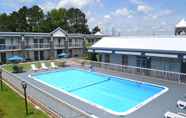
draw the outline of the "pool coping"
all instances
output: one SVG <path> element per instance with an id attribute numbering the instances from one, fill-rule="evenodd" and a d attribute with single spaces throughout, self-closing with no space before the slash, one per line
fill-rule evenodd
<path id="1" fill-rule="evenodd" d="M 141 108 L 152 101 L 165 93 L 169 90 L 169 88 L 161 85 L 155 84 L 148 82 L 144 82 L 137 80 L 133 80 L 128 78 L 118 77 L 120 76 L 115 76 L 110 74 L 106 74 L 102 72 L 89 71 L 89 70 L 82 69 L 75 67 L 67 67 L 69 68 L 65 68 L 56 70 L 52 70 L 41 72 L 33 73 L 29 75 L 28 76 L 28 77 L 37 81 L 49 87 L 54 88 L 54 89 L 64 93 L 64 94 L 68 95 L 89 105 L 95 107 L 111 114 L 117 116 L 126 116 L 137 110 Z M 54 86 L 42 81 L 37 79 L 38 78 L 33 77 L 33 75 L 43 74 L 46 73 L 57 72 L 67 70 L 69 69 L 72 69 L 84 71 L 89 72 L 100 75 L 103 75 L 116 78 L 122 80 L 124 79 L 129 81 L 136 82 L 144 84 L 151 85 L 156 87 L 163 88 L 163 90 L 162 90 L 156 94 L 155 94 L 147 99 L 145 101 L 141 102 L 133 107 L 124 112 L 117 112 L 110 109 L 102 106 L 103 105 L 99 105 L 84 98 L 78 96 L 74 94 L 60 88 Z"/>

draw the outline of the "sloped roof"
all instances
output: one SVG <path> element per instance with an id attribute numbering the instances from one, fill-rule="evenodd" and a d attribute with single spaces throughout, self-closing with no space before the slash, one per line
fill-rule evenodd
<path id="1" fill-rule="evenodd" d="M 163 52 L 161 51 L 168 52 L 175 52 L 179 51 L 186 53 L 186 45 L 185 47 L 186 41 L 186 37 L 104 37 L 96 43 L 90 48 L 95 49 L 101 49 L 122 50 L 129 50 L 142 51 L 140 50 L 148 51 L 157 51 Z"/>
<path id="2" fill-rule="evenodd" d="M 59 27 L 57 28 L 53 31 L 50 33 L 54 35 L 52 36 L 58 36 L 56 37 L 60 36 L 65 37 L 67 34 L 68 33 L 61 28 Z"/>
<path id="3" fill-rule="evenodd" d="M 186 21 L 183 19 L 177 23 L 176 26 L 177 28 L 181 28 L 186 27 Z"/>

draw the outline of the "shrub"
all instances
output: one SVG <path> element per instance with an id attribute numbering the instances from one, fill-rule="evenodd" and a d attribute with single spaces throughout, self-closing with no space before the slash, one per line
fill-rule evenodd
<path id="1" fill-rule="evenodd" d="M 15 64 L 14 66 L 13 64 L 12 70 L 13 68 L 13 73 L 22 73 L 23 71 L 23 67 L 21 66 L 19 66 Z"/>
<path id="2" fill-rule="evenodd" d="M 57 66 L 64 67 L 66 63 L 65 61 L 64 61 L 56 63 L 59 65 Z"/>
<path id="3" fill-rule="evenodd" d="M 81 64 L 81 66 L 84 66 L 85 65 L 85 61 L 82 61 Z"/>

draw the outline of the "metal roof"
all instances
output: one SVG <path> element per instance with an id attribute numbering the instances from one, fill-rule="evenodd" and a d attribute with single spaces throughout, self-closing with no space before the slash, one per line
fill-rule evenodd
<path id="1" fill-rule="evenodd" d="M 107 36 L 105 35 L 98 36 L 93 34 L 88 34 L 74 33 L 68 33 L 61 28 L 59 27 L 57 28 L 53 31 L 49 33 L 32 32 L 0 32 L 0 36 L 11 37 L 20 36 L 24 36 L 22 35 L 30 37 L 28 36 L 36 36 L 49 37 L 54 33 L 59 30 L 67 36 L 70 37 L 79 37 L 92 38 L 90 39 L 95 38 L 102 38 L 103 36 Z"/>
<path id="2" fill-rule="evenodd" d="M 91 49 L 98 49 L 111 50 L 115 51 L 116 50 L 135 51 L 153 52 L 174 53 L 182 53 L 186 54 L 186 45 L 185 47 L 186 41 L 186 37 L 179 37 L 173 36 L 175 37 L 105 37 L 103 38 L 92 46 Z"/>
<path id="3" fill-rule="evenodd" d="M 176 28 L 185 28 L 186 26 L 186 21 L 183 19 L 176 24 Z"/>

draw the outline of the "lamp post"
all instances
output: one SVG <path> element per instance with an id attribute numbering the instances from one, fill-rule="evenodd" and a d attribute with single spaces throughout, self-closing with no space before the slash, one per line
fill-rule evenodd
<path id="1" fill-rule="evenodd" d="M 24 81 L 22 81 L 21 84 L 24 91 L 25 105 L 26 115 L 28 115 L 28 110 L 27 97 L 26 88 L 27 90 L 27 83 Z"/>
<path id="2" fill-rule="evenodd" d="M 2 74 L 2 70 L 0 68 L 0 84 L 1 88 L 0 86 L 1 90 L 2 92 L 3 90 L 3 81 Z"/>
<path id="3" fill-rule="evenodd" d="M 2 77 L 0 77 L 0 81 L 1 91 L 3 91 L 3 81 Z"/>

